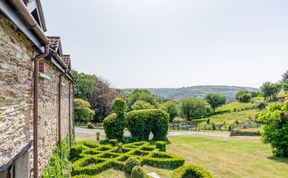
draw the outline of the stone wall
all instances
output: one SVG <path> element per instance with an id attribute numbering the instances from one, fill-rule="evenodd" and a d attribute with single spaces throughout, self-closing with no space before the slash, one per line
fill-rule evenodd
<path id="1" fill-rule="evenodd" d="M 19 151 L 18 149 L 28 143 L 29 140 L 32 139 L 33 124 L 32 111 L 32 91 L 33 85 L 32 74 L 33 76 L 32 67 L 32 58 L 35 50 L 29 40 L 16 30 L 13 26 L 5 17 L 0 14 L 0 165 L 6 162 Z"/>
<path id="2" fill-rule="evenodd" d="M 38 139 L 38 143 L 39 157 L 38 155 L 39 163 L 39 174 L 41 174 L 45 166 L 48 162 L 51 157 L 53 149 L 57 144 L 58 140 L 58 128 L 59 106 L 59 78 L 60 72 L 49 60 L 45 60 L 45 70 L 44 74 L 49 78 L 39 78 L 39 117 L 38 134 L 39 132 Z"/>
<path id="3" fill-rule="evenodd" d="M 69 132 L 69 82 L 67 78 L 65 77 L 63 77 L 62 82 L 62 88 L 61 105 L 61 138 L 63 139 L 67 137 L 68 137 Z"/>

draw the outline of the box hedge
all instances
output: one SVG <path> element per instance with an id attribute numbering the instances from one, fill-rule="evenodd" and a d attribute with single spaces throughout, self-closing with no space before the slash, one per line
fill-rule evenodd
<path id="1" fill-rule="evenodd" d="M 167 113 L 161 110 L 155 109 L 148 109 L 146 110 L 137 110 L 127 113 L 126 118 L 127 127 L 133 137 L 140 141 L 141 140 L 148 140 L 151 132 L 153 133 L 153 139 L 156 140 L 165 140 L 168 132 L 169 116 Z"/>
<path id="2" fill-rule="evenodd" d="M 183 166 L 175 170 L 172 175 L 172 178 L 191 178 L 189 177 L 198 178 L 212 178 L 212 176 L 209 172 L 202 168 L 194 165 L 186 165 L 188 166 Z"/>

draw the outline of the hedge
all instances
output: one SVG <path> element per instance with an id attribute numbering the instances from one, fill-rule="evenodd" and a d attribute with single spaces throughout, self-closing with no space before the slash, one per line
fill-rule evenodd
<path id="1" fill-rule="evenodd" d="M 156 140 L 165 140 L 168 132 L 169 116 L 167 113 L 161 110 L 155 109 L 149 109 L 145 110 L 137 110 L 127 113 L 126 118 L 127 127 L 133 137 L 138 140 L 148 140 L 151 132 L 153 133 L 153 139 Z"/>
<path id="2" fill-rule="evenodd" d="M 141 165 L 148 165 L 161 168 L 166 168 L 173 169 L 182 166 L 185 160 L 173 154 L 168 153 L 159 151 L 156 147 L 152 145 L 148 142 L 142 141 L 143 142 L 138 142 L 126 144 L 122 144 L 122 153 L 119 153 L 118 146 L 112 146 L 111 144 L 103 145 L 98 144 L 95 142 L 78 142 L 74 147 L 73 145 L 72 150 L 70 157 L 77 160 L 73 162 L 73 169 L 72 173 L 74 176 L 79 175 L 94 175 L 102 172 L 106 170 L 111 168 L 116 169 L 130 173 L 133 167 Z M 137 158 L 139 163 L 135 163 L 135 161 L 130 161 Z"/>
<path id="3" fill-rule="evenodd" d="M 166 142 L 162 141 L 157 141 L 156 144 L 156 148 L 157 148 L 161 151 L 166 152 Z"/>
<path id="4" fill-rule="evenodd" d="M 149 178 L 149 177 L 144 171 L 141 166 L 136 166 L 132 169 L 131 178 Z"/>
<path id="5" fill-rule="evenodd" d="M 202 168 L 194 165 L 186 165 L 188 166 L 183 166 L 175 170 L 172 175 L 172 178 L 192 178 L 190 177 L 197 178 L 212 178 L 212 176 L 209 172 Z"/>

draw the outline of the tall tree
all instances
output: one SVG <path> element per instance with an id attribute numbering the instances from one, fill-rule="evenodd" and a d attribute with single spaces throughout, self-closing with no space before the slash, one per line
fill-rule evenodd
<path id="1" fill-rule="evenodd" d="M 80 98 L 75 98 L 74 101 L 74 110 L 75 120 L 77 121 L 81 121 L 88 122 L 93 119 L 94 114 L 95 116 L 95 111 L 91 109 L 91 107 L 90 103 Z"/>
<path id="2" fill-rule="evenodd" d="M 81 98 L 85 100 L 89 100 L 91 97 L 91 92 L 92 88 L 96 82 L 97 81 L 97 77 L 94 75 L 87 74 L 83 73 L 80 73 L 75 70 L 73 70 L 72 73 L 76 81 L 76 83 L 74 86 L 74 94 L 75 98 Z"/>
<path id="3" fill-rule="evenodd" d="M 252 93 L 251 91 L 246 90 L 242 90 L 238 92 L 237 92 L 235 96 L 235 99 L 239 101 L 240 102 L 246 103 L 250 101 L 252 97 L 257 95 L 256 93 Z"/>
<path id="4" fill-rule="evenodd" d="M 261 90 L 265 99 L 265 100 L 270 99 L 274 99 L 278 96 L 277 95 L 281 90 L 281 84 L 277 83 L 266 82 L 261 86 Z"/>
<path id="5" fill-rule="evenodd" d="M 215 111 L 216 108 L 226 103 L 226 97 L 223 95 L 216 93 L 210 93 L 205 96 L 205 100 L 209 103 L 214 111 Z"/>
<path id="6" fill-rule="evenodd" d="M 186 120 L 191 121 L 192 119 L 196 119 L 205 117 L 212 113 L 212 109 L 210 105 L 210 104 L 205 101 L 201 99 L 193 98 L 185 98 L 187 99 L 183 99 L 180 103 L 180 108 L 181 114 Z"/>

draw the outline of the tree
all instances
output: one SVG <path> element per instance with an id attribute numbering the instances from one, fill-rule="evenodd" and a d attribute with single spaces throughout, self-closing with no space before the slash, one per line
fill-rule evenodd
<path id="1" fill-rule="evenodd" d="M 261 129 L 262 140 L 264 143 L 271 144 L 273 150 L 271 151 L 273 152 L 275 156 L 283 157 L 287 157 L 288 159 L 288 141 L 287 137 L 288 129 L 288 102 L 287 100 L 284 104 L 274 103 L 269 105 L 266 110 L 259 114 L 256 120 L 259 124 L 260 123 L 264 125 Z"/>
<path id="2" fill-rule="evenodd" d="M 226 103 L 226 97 L 223 95 L 216 93 L 210 93 L 205 96 L 205 100 L 209 103 L 214 111 L 215 111 L 216 108 Z"/>
<path id="3" fill-rule="evenodd" d="M 95 111 L 91 109 L 91 106 L 89 102 L 84 100 L 80 98 L 75 98 L 74 101 L 74 112 L 75 120 L 77 121 L 81 121 L 88 122 L 93 119 L 93 117 L 95 113 Z"/>
<path id="4" fill-rule="evenodd" d="M 116 89 L 111 88 L 109 82 L 104 80 L 98 77 L 95 83 L 92 87 L 91 92 L 91 96 L 89 100 L 93 109 L 96 111 L 95 117 L 94 117 L 96 122 L 102 122 L 105 117 L 112 111 L 112 101 L 118 96 L 122 97 L 119 94 Z"/>
<path id="5" fill-rule="evenodd" d="M 212 110 L 210 104 L 203 100 L 195 98 L 186 98 L 181 101 L 180 106 L 181 115 L 186 119 L 189 121 L 190 121 L 193 119 L 202 118 L 207 116 L 211 114 Z"/>
<path id="6" fill-rule="evenodd" d="M 271 99 L 271 100 L 276 98 L 278 93 L 281 91 L 281 84 L 268 82 L 266 82 L 261 86 L 261 90 L 265 99 L 265 100 L 270 99 Z"/>
<path id="7" fill-rule="evenodd" d="M 282 76 L 282 81 L 281 81 L 283 89 L 287 94 L 288 90 L 288 71 L 286 71 Z"/>
<path id="8" fill-rule="evenodd" d="M 174 101 L 168 101 L 160 105 L 160 109 L 162 109 L 162 110 L 167 112 L 168 113 L 170 118 L 170 122 L 172 122 L 174 118 L 178 116 L 178 112 L 177 103 Z"/>
<path id="9" fill-rule="evenodd" d="M 136 101 L 141 100 L 146 102 L 149 103 L 156 108 L 157 108 L 160 102 L 161 102 L 161 98 L 160 97 L 153 94 L 147 90 L 145 89 L 136 89 L 132 91 L 132 92 L 127 95 L 127 101 L 128 109 L 131 110 L 132 108 L 132 106 Z"/>
<path id="10" fill-rule="evenodd" d="M 72 70 L 72 73 L 76 81 L 76 84 L 74 86 L 74 94 L 75 98 L 81 98 L 85 100 L 89 100 L 91 97 L 91 92 L 92 88 L 95 84 L 97 80 L 97 77 L 94 75 L 92 75 L 81 73 L 76 72 L 78 71 Z"/>
<path id="11" fill-rule="evenodd" d="M 246 103 L 250 101 L 253 96 L 253 95 L 257 95 L 253 93 L 250 91 L 246 90 L 242 90 L 238 92 L 237 92 L 235 96 L 235 99 L 239 101 L 240 102 Z"/>
<path id="12" fill-rule="evenodd" d="M 148 109 L 153 109 L 156 107 L 147 102 L 142 100 L 139 100 L 135 102 L 131 107 L 132 110 Z"/>

